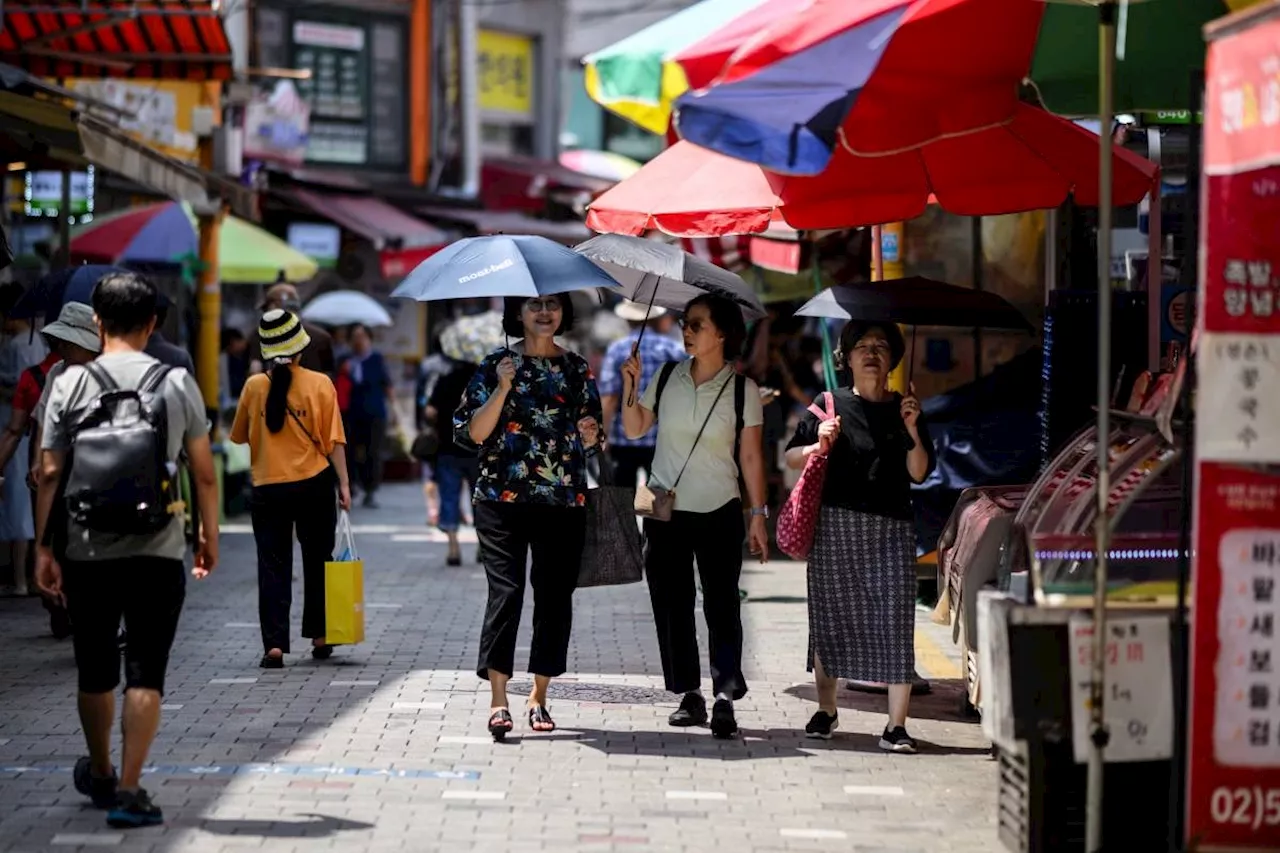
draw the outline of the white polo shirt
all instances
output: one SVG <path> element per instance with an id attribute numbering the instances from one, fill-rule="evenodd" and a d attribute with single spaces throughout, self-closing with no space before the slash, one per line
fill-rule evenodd
<path id="1" fill-rule="evenodd" d="M 740 497 L 737 462 L 733 457 L 735 442 L 735 372 L 729 364 L 712 379 L 695 388 L 691 375 L 693 360 L 678 363 L 672 371 L 659 404 L 653 479 L 657 485 L 672 488 L 687 458 L 688 465 L 675 488 L 675 509 L 684 512 L 709 513 Z M 746 382 L 743 412 L 744 429 L 763 425 L 763 410 L 758 387 L 749 377 Z M 643 394 L 640 405 L 654 412 L 658 379 L 656 375 Z M 695 449 L 694 442 L 714 402 L 716 406 Z"/>

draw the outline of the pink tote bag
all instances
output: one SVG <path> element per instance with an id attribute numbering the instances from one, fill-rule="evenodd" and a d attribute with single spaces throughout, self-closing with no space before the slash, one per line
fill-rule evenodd
<path id="1" fill-rule="evenodd" d="M 792 559 L 805 561 L 812 547 L 819 514 L 827 461 L 825 456 L 814 454 L 808 457 L 804 470 L 778 516 L 776 528 L 776 540 L 780 549 Z M 809 410 L 818 418 L 820 423 L 836 418 L 833 395 L 826 391 L 823 395 L 824 411 L 815 404 L 809 406 Z"/>

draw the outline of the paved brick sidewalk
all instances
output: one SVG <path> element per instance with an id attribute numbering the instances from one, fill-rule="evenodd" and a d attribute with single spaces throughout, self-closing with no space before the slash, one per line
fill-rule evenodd
<path id="1" fill-rule="evenodd" d="M 192 584 L 170 671 L 165 715 L 147 783 L 169 819 L 165 828 L 123 834 L 108 829 L 71 789 L 69 766 L 83 750 L 74 711 L 71 645 L 49 639 L 42 610 L 35 601 L 0 601 L 0 850 L 29 851 L 112 848 L 122 851 L 527 851 L 768 851 L 804 849 L 886 853 L 995 851 L 995 770 L 978 727 L 957 718 L 959 673 L 947 632 L 921 618 L 916 642 L 922 673 L 935 679 L 935 695 L 917 700 L 912 728 L 924 751 L 916 757 L 883 755 L 876 747 L 885 700 L 842 691 L 841 735 L 828 744 L 803 738 L 813 692 L 803 670 L 807 632 L 802 565 L 751 566 L 745 578 L 749 696 L 738 705 L 743 740 L 715 742 L 706 730 L 675 730 L 664 725 L 674 703 L 663 687 L 644 585 L 577 593 L 570 678 L 553 686 L 552 709 L 563 729 L 551 736 L 524 735 L 495 746 L 484 734 L 488 689 L 472 673 L 486 585 L 476 565 L 446 569 L 440 538 L 421 527 L 421 497 L 416 487 L 388 487 L 382 511 L 356 511 L 357 537 L 366 565 L 368 641 L 321 665 L 295 653 L 282 672 L 259 671 L 254 547 L 246 525 L 231 525 L 223 540 L 223 566 L 209 582 Z"/>

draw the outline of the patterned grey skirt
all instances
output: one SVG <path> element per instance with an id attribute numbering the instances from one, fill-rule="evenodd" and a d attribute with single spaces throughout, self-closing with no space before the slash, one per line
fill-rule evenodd
<path id="1" fill-rule="evenodd" d="M 827 676 L 892 684 L 911 683 L 914 670 L 914 639 L 916 583 L 914 534 L 913 523 L 824 505 L 821 509 L 807 568 L 809 626 L 808 669 L 812 671 L 815 651 Z"/>

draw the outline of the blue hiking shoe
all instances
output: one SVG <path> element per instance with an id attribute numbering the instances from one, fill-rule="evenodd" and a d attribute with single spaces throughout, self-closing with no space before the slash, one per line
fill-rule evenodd
<path id="1" fill-rule="evenodd" d="M 162 810 L 152 802 L 147 792 L 140 788 L 136 792 L 118 791 L 116 805 L 108 811 L 107 822 L 111 827 L 123 829 L 139 828 L 160 825 L 164 822 Z"/>

